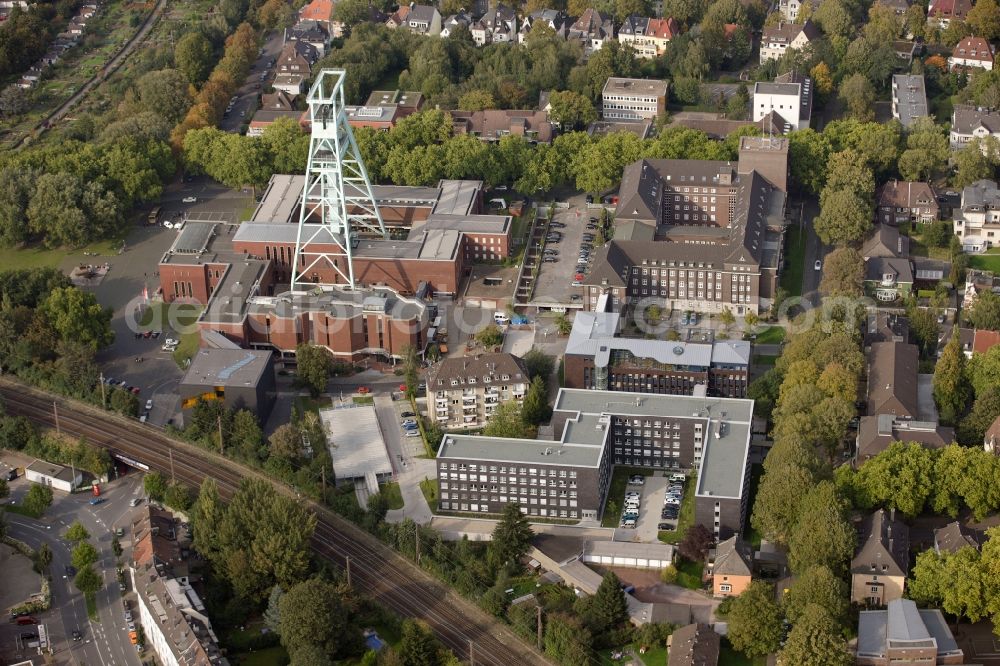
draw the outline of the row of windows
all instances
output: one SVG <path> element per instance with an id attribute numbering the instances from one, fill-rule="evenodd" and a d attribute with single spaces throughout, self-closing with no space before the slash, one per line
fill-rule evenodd
<path id="1" fill-rule="evenodd" d="M 501 484 L 522 485 L 534 487 L 567 488 L 573 489 L 577 488 L 576 482 L 556 481 L 546 484 L 545 479 L 527 481 L 520 480 L 516 477 L 502 477 L 490 476 L 488 482 L 485 476 L 479 476 L 454 473 L 442 473 L 440 477 L 442 489 L 448 487 L 447 479 L 454 481 L 468 481 L 473 483 L 473 489 L 477 481 L 481 483 L 484 489 L 487 482 L 493 484 Z M 575 497 L 577 492 L 571 489 L 568 496 Z M 465 489 L 465 483 L 453 485 Z M 563 490 L 561 494 L 565 495 L 567 491 Z M 504 492 L 507 486 L 503 486 Z M 556 490 L 552 490 L 553 495 Z"/>
<path id="2" fill-rule="evenodd" d="M 494 473 L 498 472 L 504 474 L 508 472 L 507 466 L 469 464 L 463 463 L 452 463 L 448 464 L 443 464 L 439 467 L 442 471 L 446 469 L 475 472 L 489 472 Z M 547 469 L 547 476 L 552 477 L 569 478 L 573 479 L 577 478 L 577 472 L 572 470 L 565 470 Z M 535 475 L 539 475 L 539 470 L 535 468 L 516 467 L 512 466 L 508 470 L 512 474 L 518 471 L 522 475 L 528 474 Z M 541 469 L 541 477 L 546 475 L 546 469 Z"/>
<path id="3" fill-rule="evenodd" d="M 441 510 L 447 510 L 467 512 L 476 512 L 489 513 L 490 509 L 489 505 L 485 504 L 458 502 L 447 502 L 441 501 Z M 579 510 L 565 510 L 549 509 L 529 506 L 527 509 L 527 514 L 534 515 L 567 518 L 579 518 Z"/>
<path id="4" fill-rule="evenodd" d="M 578 500 L 552 499 L 551 501 L 545 497 L 524 497 L 491 495 L 472 493 L 454 493 L 450 494 L 442 491 L 441 496 L 442 500 L 456 499 L 463 500 L 476 500 L 498 502 L 506 503 L 511 502 L 516 502 L 528 505 L 547 505 L 567 507 L 578 507 Z"/>

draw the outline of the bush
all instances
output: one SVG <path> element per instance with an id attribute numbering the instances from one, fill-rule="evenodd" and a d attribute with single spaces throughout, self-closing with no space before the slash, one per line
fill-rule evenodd
<path id="1" fill-rule="evenodd" d="M 661 573 L 661 581 L 666 584 L 676 584 L 679 573 L 675 565 L 671 564 L 664 568 Z"/>

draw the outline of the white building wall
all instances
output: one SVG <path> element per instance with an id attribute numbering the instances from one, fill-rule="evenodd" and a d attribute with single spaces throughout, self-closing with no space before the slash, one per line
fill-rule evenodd
<path id="1" fill-rule="evenodd" d="M 50 487 L 54 489 L 69 493 L 73 491 L 73 486 L 68 482 L 28 469 L 25 475 L 28 480 L 38 484 Z M 82 476 L 78 474 L 76 478 L 77 486 L 82 480 Z"/>
<path id="2" fill-rule="evenodd" d="M 796 130 L 805 128 L 800 117 L 801 104 L 799 95 L 791 95 L 760 93 L 755 92 L 752 100 L 753 118 L 755 122 L 759 121 L 772 111 L 777 113 Z"/>
<path id="3" fill-rule="evenodd" d="M 158 619 L 153 615 L 152 610 L 148 607 L 145 596 L 140 593 L 136 594 L 138 602 L 139 618 L 146 641 L 146 646 L 150 648 L 156 653 L 158 662 L 163 666 L 180 666 L 180 665 L 158 623 Z M 135 577 L 135 569 L 130 567 L 132 589 L 138 590 Z"/>

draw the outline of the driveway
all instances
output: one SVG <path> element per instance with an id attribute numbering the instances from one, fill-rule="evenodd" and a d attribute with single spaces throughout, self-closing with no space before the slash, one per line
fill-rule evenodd
<path id="1" fill-rule="evenodd" d="M 818 291 L 822 272 L 814 270 L 814 264 L 817 259 L 822 261 L 831 248 L 823 244 L 815 233 L 814 226 L 814 219 L 819 213 L 818 204 L 814 199 L 807 200 L 801 212 L 801 223 L 804 227 L 806 233 L 805 238 L 805 243 L 802 296 L 814 305 L 820 305 L 820 296 Z"/>
<path id="2" fill-rule="evenodd" d="M 544 248 L 558 251 L 558 262 L 542 263 L 531 303 L 545 305 L 561 305 L 565 307 L 583 307 L 581 298 L 572 299 L 572 296 L 581 296 L 581 288 L 572 286 L 581 245 L 583 233 L 596 233 L 585 228 L 591 216 L 600 218 L 601 208 L 588 209 L 583 194 L 568 199 L 570 207 L 566 209 L 556 209 L 553 222 L 566 226 L 549 230 L 562 232 L 562 240 L 557 243 L 547 243 Z"/>
<path id="3" fill-rule="evenodd" d="M 641 499 L 639 517 L 636 530 L 616 530 L 616 540 L 624 540 L 622 537 L 631 532 L 631 537 L 626 540 L 648 543 L 658 543 L 658 526 L 663 505 L 663 499 L 669 480 L 663 476 L 646 476 L 644 484 L 641 488 Z M 635 486 L 628 486 L 629 490 L 637 489 Z"/>
<path id="4" fill-rule="evenodd" d="M 400 412 L 409 410 L 411 404 L 406 400 L 392 401 L 388 393 L 375 395 L 375 405 L 376 413 L 396 479 L 399 485 L 404 504 L 404 508 L 389 511 L 386 518 L 387 522 L 402 522 L 406 517 L 419 524 L 428 524 L 432 518 L 431 510 L 419 486 L 419 482 L 427 478 L 436 479 L 436 468 L 434 460 L 416 457 L 425 454 L 421 437 L 404 437 L 400 424 L 402 420 Z"/>

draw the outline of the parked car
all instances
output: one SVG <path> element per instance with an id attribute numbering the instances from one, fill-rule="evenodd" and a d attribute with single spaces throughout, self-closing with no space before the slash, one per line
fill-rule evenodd
<path id="1" fill-rule="evenodd" d="M 192 204 L 197 202 L 197 197 L 193 196 L 183 197 L 182 202 L 188 204 Z"/>
<path id="2" fill-rule="evenodd" d="M 418 429 L 410 429 L 406 431 L 405 436 L 408 437 L 416 437 L 420 436 L 420 433 Z"/>
<path id="3" fill-rule="evenodd" d="M 145 410 L 147 411 L 151 411 L 153 407 L 153 403 L 152 399 L 147 399 L 146 403 L 145 404 Z"/>
<path id="4" fill-rule="evenodd" d="M 585 198 L 586 204 L 590 204 L 594 203 L 594 199 L 593 195 L 587 194 Z"/>
<path id="5" fill-rule="evenodd" d="M 411 411 L 405 411 L 401 413 L 401 417 L 406 418 L 411 417 L 415 417 L 415 413 Z"/>
<path id="6" fill-rule="evenodd" d="M 550 256 L 545 256 L 543 259 L 543 263 L 556 263 L 559 261 L 558 257 L 549 255 Z"/>
<path id="7" fill-rule="evenodd" d="M 814 263 L 814 270 L 819 271 L 822 269 L 822 264 L 821 260 L 816 260 Z"/>
<path id="8" fill-rule="evenodd" d="M 664 522 L 662 522 L 658 524 L 658 530 L 663 531 L 668 530 L 672 530 L 675 528 L 672 524 Z"/>
<path id="9" fill-rule="evenodd" d="M 82 639 L 82 635 L 80 631 L 78 630 L 73 630 L 72 633 L 72 639 L 76 642 L 81 640 Z"/>
<path id="10" fill-rule="evenodd" d="M 106 498 L 100 497 L 93 497 L 89 502 L 89 504 L 95 506 L 100 504 L 104 502 Z"/>
<path id="11" fill-rule="evenodd" d="M 136 497 L 131 500 L 130 505 L 130 506 L 134 507 L 139 505 L 142 501 L 142 498 Z"/>
<path id="12" fill-rule="evenodd" d="M 628 479 L 629 484 L 634 485 L 644 485 L 645 477 L 641 475 L 633 475 Z"/>

